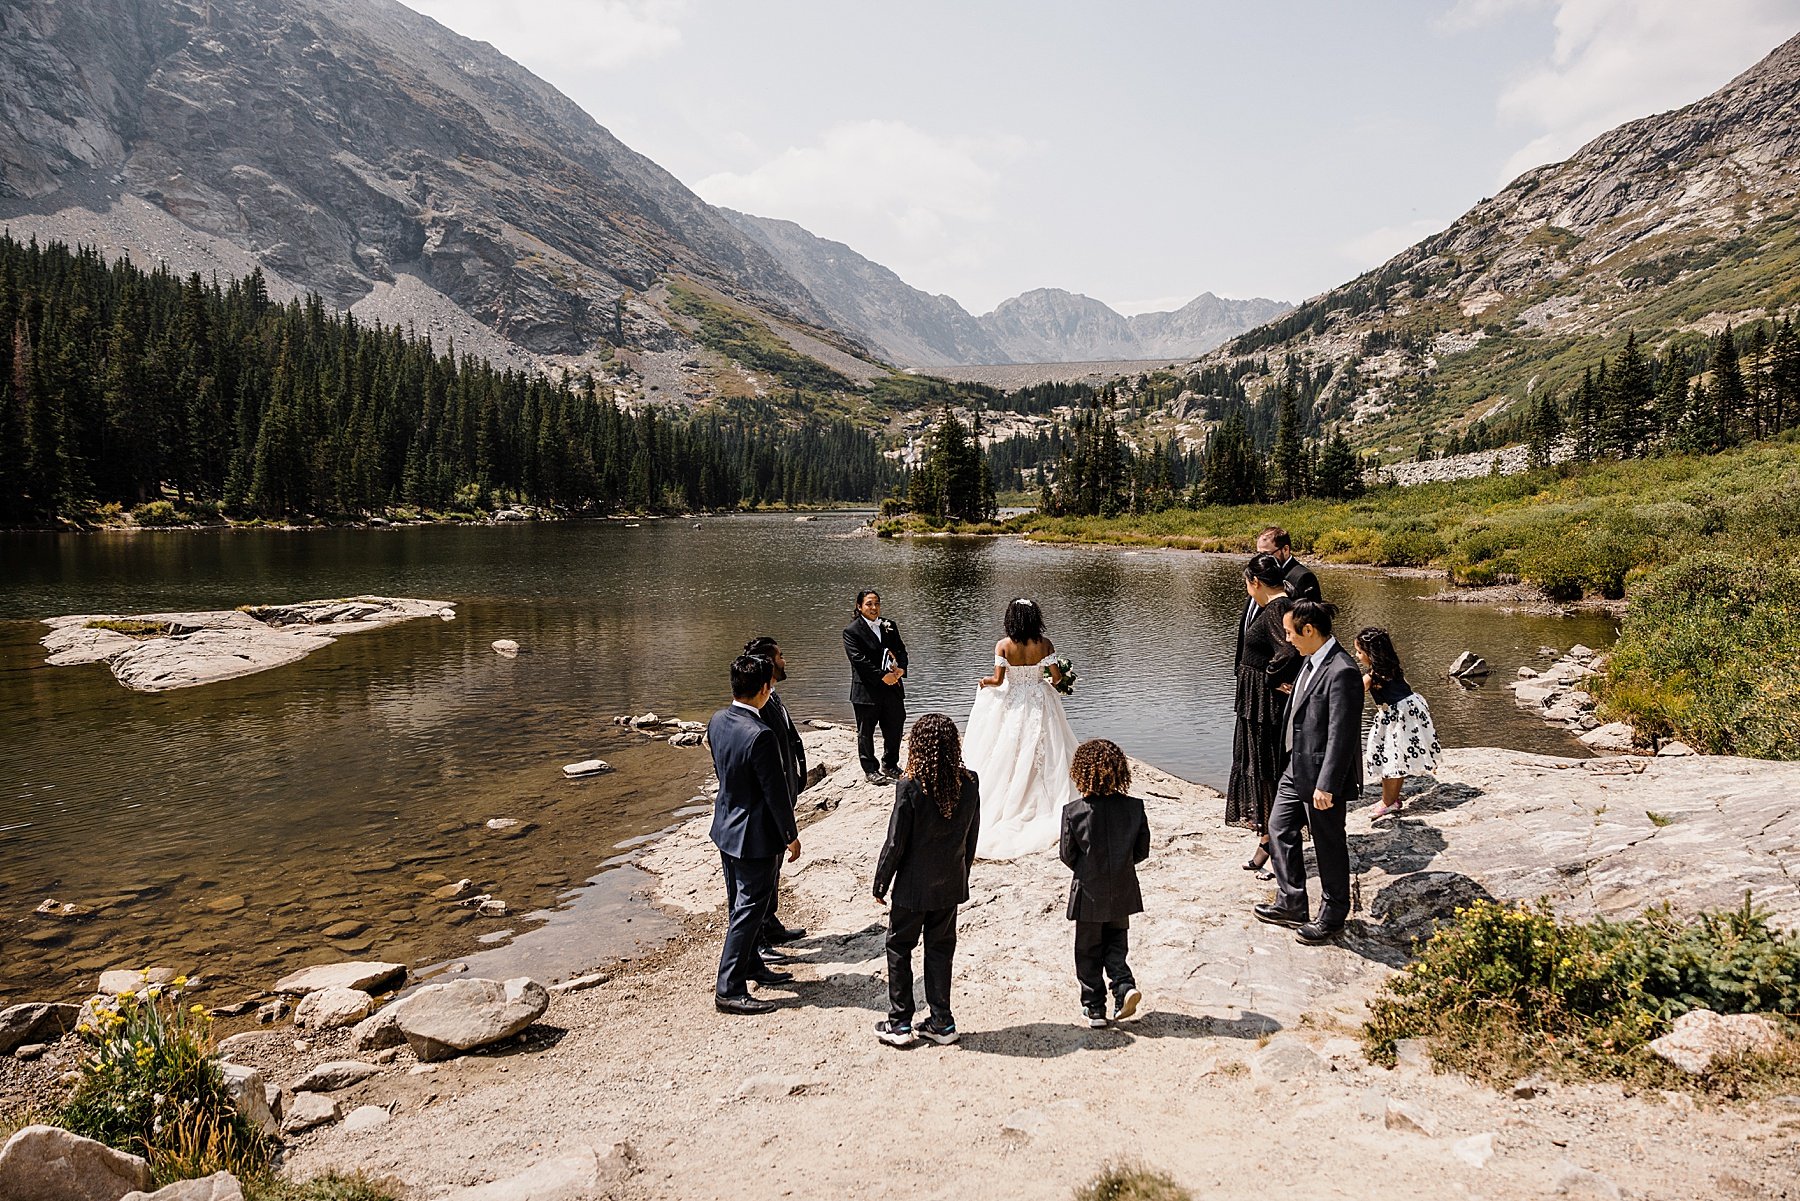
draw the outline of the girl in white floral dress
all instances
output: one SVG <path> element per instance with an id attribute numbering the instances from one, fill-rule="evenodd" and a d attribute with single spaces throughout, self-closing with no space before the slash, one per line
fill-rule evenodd
<path id="1" fill-rule="evenodd" d="M 1405 681 L 1404 672 L 1387 631 L 1377 626 L 1363 629 L 1355 638 L 1355 656 L 1364 669 L 1364 686 L 1376 707 L 1365 745 L 1365 778 L 1380 778 L 1382 785 L 1382 802 L 1371 814 L 1371 822 L 1400 813 L 1402 806 L 1401 788 L 1405 777 L 1432 774 L 1441 749 L 1427 702 Z"/>

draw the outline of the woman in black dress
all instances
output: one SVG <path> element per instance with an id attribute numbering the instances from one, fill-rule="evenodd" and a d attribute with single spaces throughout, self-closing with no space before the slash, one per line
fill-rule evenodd
<path id="1" fill-rule="evenodd" d="M 1228 784 L 1226 822 L 1257 832 L 1259 845 L 1245 867 L 1264 879 L 1273 877 L 1268 870 L 1267 823 L 1282 765 L 1284 719 L 1288 696 L 1302 660 L 1287 640 L 1281 616 L 1291 602 L 1284 590 L 1282 568 L 1272 555 L 1256 554 L 1244 569 L 1248 601 L 1240 624 L 1236 674 L 1235 725 L 1232 769 Z"/>

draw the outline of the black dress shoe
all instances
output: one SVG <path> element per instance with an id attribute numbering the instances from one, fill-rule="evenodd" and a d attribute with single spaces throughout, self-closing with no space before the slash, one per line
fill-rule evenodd
<path id="1" fill-rule="evenodd" d="M 791 942 L 805 937 L 807 932 L 805 928 L 797 927 L 789 928 L 781 925 L 777 925 L 765 931 L 765 942 L 773 944 Z"/>
<path id="2" fill-rule="evenodd" d="M 1309 917 L 1307 911 L 1295 909 L 1287 909 L 1270 903 L 1259 903 L 1253 907 L 1253 913 L 1257 920 L 1270 924 L 1291 928 L 1298 928 L 1308 923 Z"/>
<path id="3" fill-rule="evenodd" d="M 748 981 L 763 985 L 783 984 L 792 982 L 794 978 L 792 974 L 765 966 L 760 972 L 751 973 L 746 977 Z"/>
<path id="4" fill-rule="evenodd" d="M 776 962 L 787 961 L 789 957 L 785 950 L 770 943 L 764 942 L 758 946 L 758 953 L 765 962 Z"/>
<path id="5" fill-rule="evenodd" d="M 746 994 L 738 995 L 721 995 L 715 994 L 715 1008 L 722 1013 L 742 1015 L 754 1015 L 772 1012 L 777 1008 L 773 1003 Z"/>
<path id="6" fill-rule="evenodd" d="M 887 777 L 877 772 L 878 773 L 866 773 L 865 778 L 868 783 L 879 786 L 885 785 L 890 782 Z"/>
<path id="7" fill-rule="evenodd" d="M 1319 921 L 1310 921 L 1298 927 L 1296 931 L 1296 940 L 1309 945 L 1320 945 L 1332 941 L 1344 929 L 1344 923 L 1329 924 L 1321 920 Z"/>

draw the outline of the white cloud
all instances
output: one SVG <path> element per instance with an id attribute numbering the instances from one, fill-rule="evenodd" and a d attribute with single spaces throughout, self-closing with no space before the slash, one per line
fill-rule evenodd
<path id="1" fill-rule="evenodd" d="M 1337 251 L 1360 270 L 1371 268 L 1384 262 L 1400 251 L 1430 235 L 1446 228 L 1451 222 L 1437 218 L 1422 218 L 1400 225 L 1385 226 L 1367 231 L 1340 244 Z"/>
<path id="2" fill-rule="evenodd" d="M 1449 10 L 1436 18 L 1433 22 L 1438 29 L 1448 32 L 1460 32 L 1485 26 L 1510 13 L 1523 9 L 1542 6 L 1551 0 L 1456 0 Z"/>
<path id="3" fill-rule="evenodd" d="M 1501 119 L 1532 131 L 1529 141 L 1505 162 L 1501 183 L 1532 167 L 1563 159 L 1593 137 L 1624 122 L 1687 104 L 1711 92 L 1792 36 L 1800 25 L 1800 4 L 1793 0 L 1555 0 L 1555 42 L 1550 58 L 1507 87 L 1497 102 Z M 1489 18 L 1523 0 L 1465 0 L 1455 9 Z"/>
<path id="4" fill-rule="evenodd" d="M 410 6 L 464 36 L 486 42 L 542 75 L 618 68 L 662 55 L 682 43 L 680 21 L 685 9 L 684 0 L 404 0 Z"/>
<path id="5" fill-rule="evenodd" d="M 1003 179 L 1001 167 L 1027 153 L 1030 145 L 1020 138 L 940 138 L 902 121 L 869 119 L 839 123 L 825 130 L 815 144 L 787 148 L 749 171 L 717 173 L 699 180 L 694 190 L 709 202 L 759 215 L 795 221 L 820 236 L 839 241 L 895 271 L 912 285 L 930 290 L 952 290 L 949 282 L 985 261 Z"/>

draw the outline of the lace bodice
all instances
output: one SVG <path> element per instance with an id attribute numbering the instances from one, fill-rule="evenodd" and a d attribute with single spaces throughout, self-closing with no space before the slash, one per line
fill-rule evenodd
<path id="1" fill-rule="evenodd" d="M 1045 659 L 1034 665 L 1019 665 L 1008 662 L 1004 657 L 995 655 L 996 666 L 1003 666 L 1007 669 L 1002 683 L 1002 687 L 1020 687 L 1041 688 L 1049 683 L 1043 667 L 1052 661 L 1054 657 Z"/>

